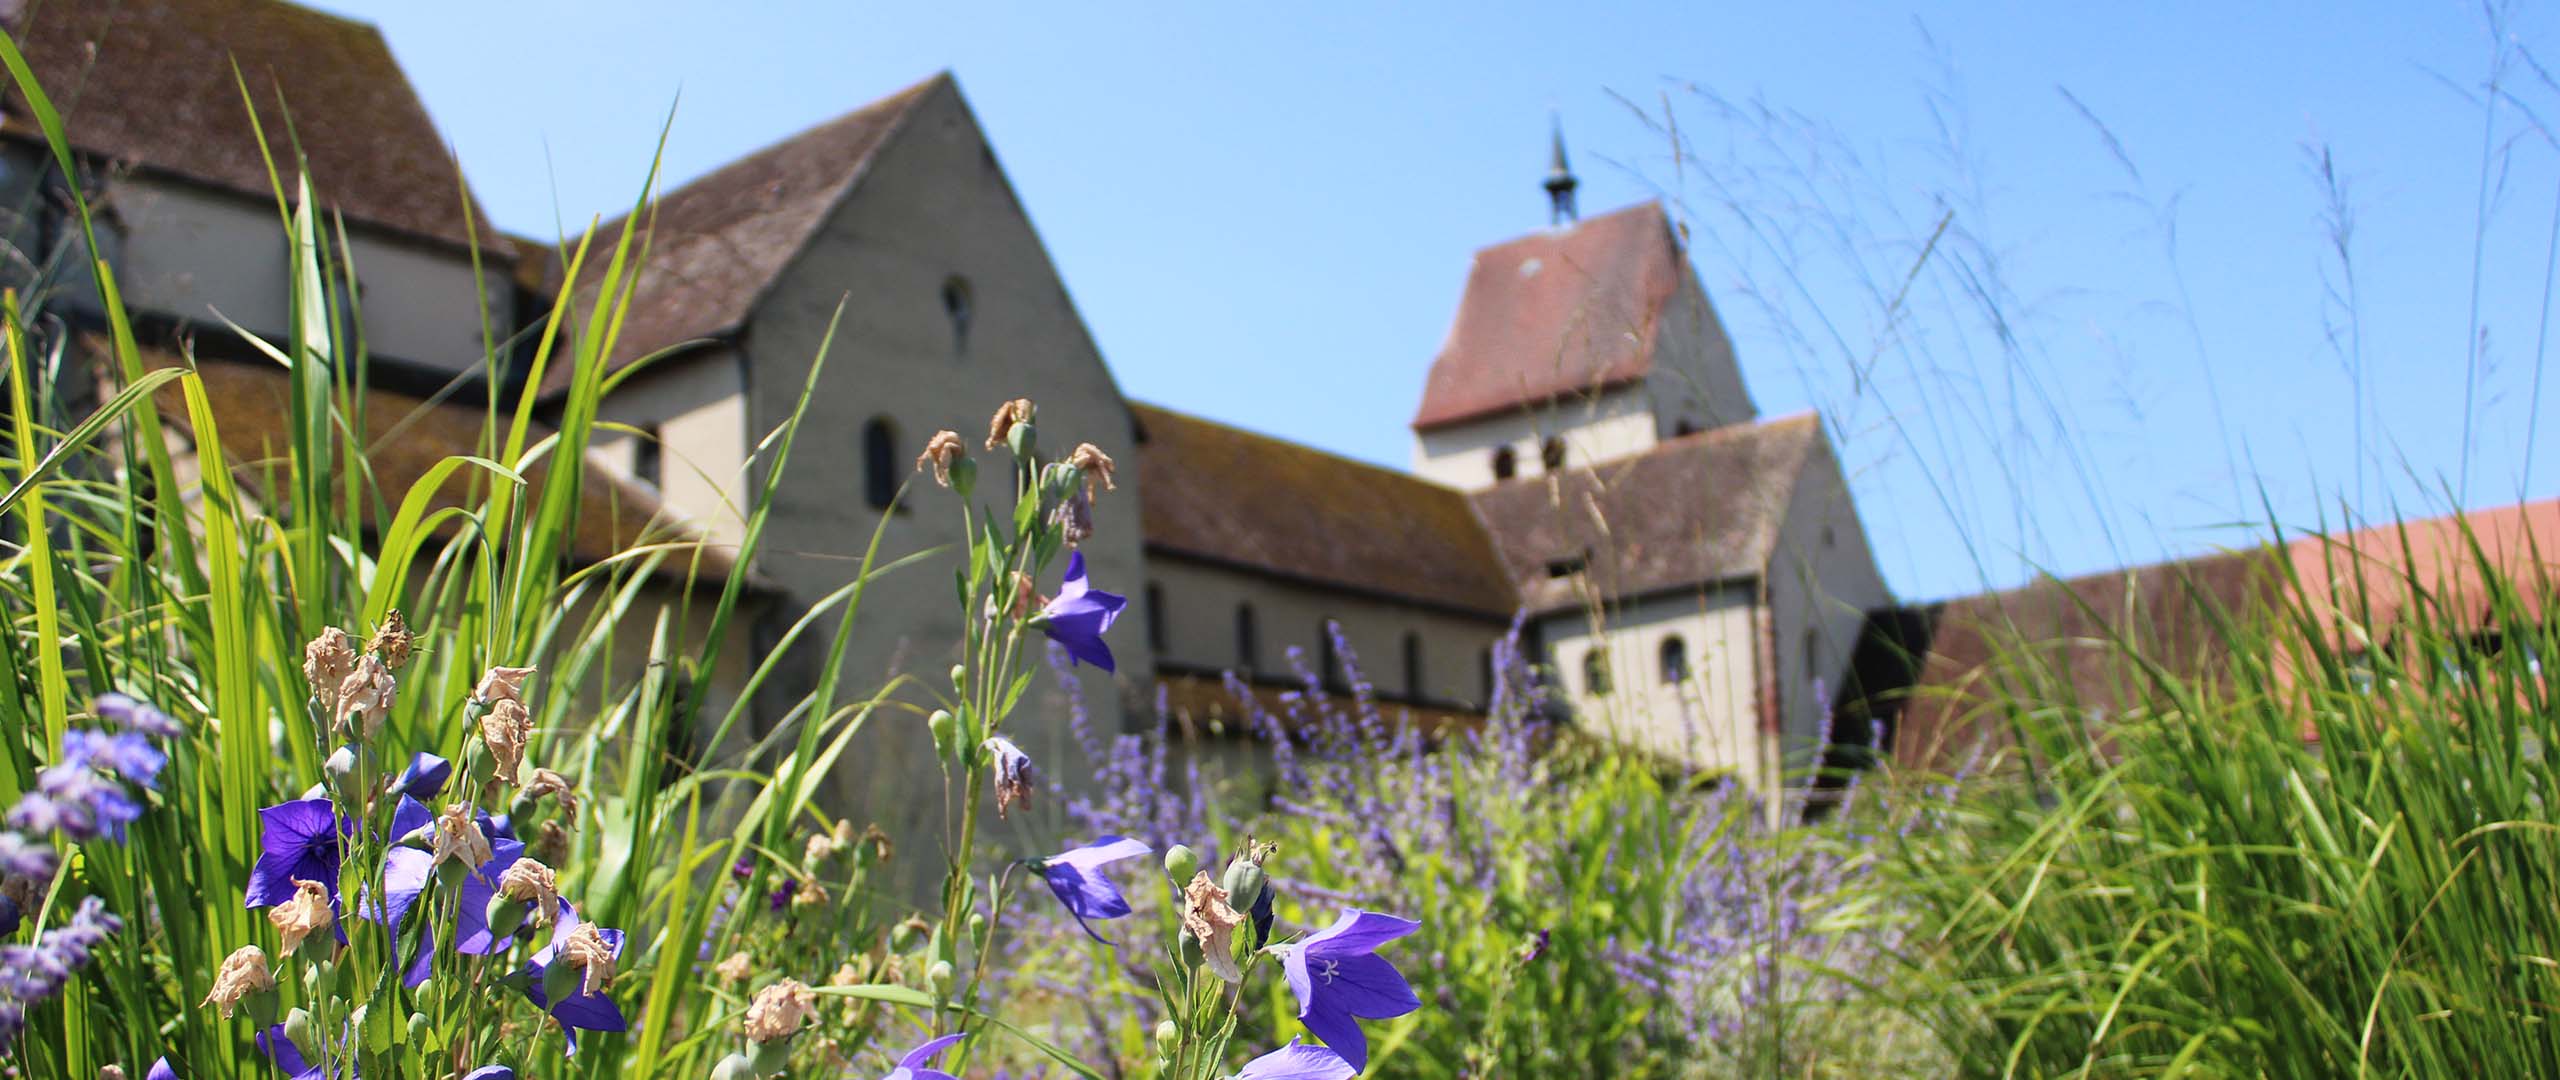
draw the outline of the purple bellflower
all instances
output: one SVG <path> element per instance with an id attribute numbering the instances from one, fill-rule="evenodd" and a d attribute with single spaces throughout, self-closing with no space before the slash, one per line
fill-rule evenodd
<path id="1" fill-rule="evenodd" d="M 315 1061 L 287 1035 L 283 1023 L 277 1023 L 258 1033 L 253 1040 L 274 1065 L 292 1080 L 332 1080 L 336 1077 L 356 1080 L 353 1039 L 344 1039 L 334 1055 L 339 1061 Z M 324 1050 L 321 1057 L 333 1056 Z M 330 1068 L 334 1063 L 339 1069 Z"/>
<path id="2" fill-rule="evenodd" d="M 165 1056 L 156 1059 L 146 1074 L 145 1080 L 178 1080 L 178 1075 Z"/>
<path id="3" fill-rule="evenodd" d="M 523 854 L 523 844 L 510 839 L 492 839 L 492 857 L 463 876 L 460 888 L 455 943 L 458 952 L 479 956 L 501 951 L 513 942 L 513 937 L 498 940 L 487 925 L 486 907 L 496 890 L 498 877 Z M 400 845 L 385 854 L 384 884 L 388 913 L 368 905 L 361 911 L 365 918 L 387 922 L 396 934 L 428 883 L 433 863 L 432 853 Z M 404 984 L 413 988 L 423 983 L 430 973 L 437 936 L 436 926 L 424 927 L 404 975 Z M 394 811 L 392 832 L 404 836 L 432 823 L 433 813 L 414 799 L 404 797 Z"/>
<path id="4" fill-rule="evenodd" d="M 936 1038 L 916 1047 L 901 1058 L 897 1066 L 884 1080 L 958 1080 L 954 1075 L 931 1067 L 933 1060 L 964 1037 L 961 1033 Z"/>
<path id="5" fill-rule="evenodd" d="M 508 1066 L 493 1064 L 482 1066 L 473 1070 L 464 1076 L 463 1080 L 517 1080 L 517 1073 Z"/>
<path id="6" fill-rule="evenodd" d="M 1336 1052 L 1323 1046 L 1305 1045 L 1293 1040 L 1289 1045 L 1264 1055 L 1247 1064 L 1233 1080 L 1347 1080 L 1357 1075 L 1357 1070 Z"/>
<path id="7" fill-rule="evenodd" d="M 390 790 L 390 794 L 406 796 L 424 802 L 440 794 L 451 775 L 453 765 L 447 760 L 431 753 L 419 752 L 414 754 L 411 761 L 393 781 Z"/>
<path id="8" fill-rule="evenodd" d="M 92 711 L 100 718 L 141 734 L 159 738 L 177 738 L 184 735 L 184 727 L 168 714 L 149 704 L 126 694 L 112 692 L 98 696 L 92 703 Z"/>
<path id="9" fill-rule="evenodd" d="M 511 981 L 517 982 L 533 1005 L 551 1015 L 561 1026 L 570 1054 L 575 1054 L 577 1030 L 619 1032 L 627 1030 L 627 1020 L 612 999 L 604 991 L 586 992 L 583 987 L 555 1002 L 550 1002 L 544 984 L 550 965 L 560 961 L 564 945 L 580 922 L 573 907 L 564 901 L 554 928 L 553 938 Z M 597 932 L 618 962 L 626 944 L 623 930 L 601 929 Z"/>
<path id="10" fill-rule="evenodd" d="M 244 905 L 250 908 L 274 906 L 295 896 L 295 879 L 319 882 L 329 891 L 334 915 L 340 913 L 338 892 L 345 828 L 340 823 L 328 798 L 312 798 L 291 801 L 261 809 L 261 854 L 251 869 Z"/>
<path id="11" fill-rule="evenodd" d="M 1114 836 L 1101 836 L 1093 842 L 1037 862 L 1033 868 L 1042 874 L 1052 892 L 1088 935 L 1105 944 L 1112 944 L 1094 931 L 1089 922 L 1129 916 L 1132 909 L 1116 885 L 1101 873 L 1101 866 L 1151 853 L 1152 849 L 1141 841 Z"/>
<path id="12" fill-rule="evenodd" d="M 1356 1071 L 1366 1068 L 1367 1045 L 1357 1019 L 1388 1019 L 1415 1011 L 1421 1004 L 1405 978 L 1388 961 L 1375 955 L 1376 948 L 1419 929 L 1419 922 L 1353 908 L 1344 912 L 1333 925 L 1287 948 L 1284 958 L 1285 977 L 1300 1003 L 1299 1019 Z"/>
<path id="13" fill-rule="evenodd" d="M 1075 659 L 1109 672 L 1115 671 L 1112 655 L 1102 638 L 1128 603 L 1124 596 L 1090 588 L 1081 551 L 1071 552 L 1060 593 L 1038 612 L 1043 631 Z"/>

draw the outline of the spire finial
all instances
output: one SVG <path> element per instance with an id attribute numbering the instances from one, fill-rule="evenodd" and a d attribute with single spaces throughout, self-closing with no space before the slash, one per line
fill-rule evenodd
<path id="1" fill-rule="evenodd" d="M 1575 204 L 1575 193 L 1578 183 L 1569 166 L 1559 118 L 1551 116 L 1552 130 L 1552 157 L 1550 170 L 1543 183 L 1551 201 L 1551 225 L 1561 225 L 1579 220 Z"/>

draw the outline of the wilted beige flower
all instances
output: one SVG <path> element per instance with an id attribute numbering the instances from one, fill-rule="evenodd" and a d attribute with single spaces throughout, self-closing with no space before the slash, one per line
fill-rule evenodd
<path id="1" fill-rule="evenodd" d="M 893 861 L 894 855 L 894 843 L 885 831 L 874 823 L 866 825 L 857 843 L 867 848 L 875 860 L 881 862 Z"/>
<path id="2" fill-rule="evenodd" d="M 395 704 L 397 687 L 395 677 L 381 661 L 372 655 L 365 655 L 356 660 L 353 668 L 338 685 L 334 728 L 343 734 L 352 730 L 360 738 L 370 739 Z"/>
<path id="3" fill-rule="evenodd" d="M 1185 908 L 1182 919 L 1185 932 L 1200 942 L 1206 963 L 1220 977 L 1231 983 L 1240 983 L 1242 975 L 1234 959 L 1231 938 L 1233 931 L 1245 918 L 1228 904 L 1228 892 L 1204 870 L 1198 872 L 1184 890 Z"/>
<path id="4" fill-rule="evenodd" d="M 567 860 L 570 846 L 568 832 L 554 820 L 544 820 L 538 827 L 535 839 L 527 849 L 529 854 L 550 865 L 560 865 Z"/>
<path id="5" fill-rule="evenodd" d="M 521 788 L 524 799 L 535 800 L 547 795 L 553 797 L 557 803 L 562 817 L 574 820 L 577 814 L 579 804 L 575 791 L 565 777 L 555 771 L 545 768 L 536 768 Z"/>
<path id="6" fill-rule="evenodd" d="M 456 802 L 447 806 L 437 820 L 431 866 L 440 865 L 449 860 L 459 860 L 465 868 L 476 869 L 494 858 L 493 847 L 474 819 L 473 808 L 466 803 Z"/>
<path id="7" fill-rule="evenodd" d="M 805 907 L 822 906 L 829 902 L 830 897 L 826 889 L 815 877 L 801 880 L 790 901 L 793 907 Z"/>
<path id="8" fill-rule="evenodd" d="M 199 1006 L 213 1006 L 224 1020 L 231 1020 L 240 1001 L 254 994 L 272 991 L 277 987 L 264 952 L 254 944 L 237 949 L 224 959 L 217 971 L 210 992 Z"/>
<path id="9" fill-rule="evenodd" d="M 733 984 L 743 981 L 752 974 L 752 957 L 745 951 L 741 950 L 734 953 L 713 967 L 713 973 L 722 983 Z"/>
<path id="10" fill-rule="evenodd" d="M 492 759 L 497 780 L 511 786 L 517 785 L 524 754 L 533 728 L 532 714 L 520 699 L 504 698 L 494 702 L 480 718 L 481 735 Z"/>
<path id="11" fill-rule="evenodd" d="M 916 461 L 916 469 L 920 471 L 930 466 L 938 484 L 947 488 L 950 484 L 950 471 L 953 463 L 965 457 L 965 445 L 955 431 L 941 430 L 934 435 Z"/>
<path id="12" fill-rule="evenodd" d="M 830 833 L 815 833 L 808 837 L 804 845 L 804 865 L 813 872 L 825 861 L 850 846 L 848 842 Z"/>
<path id="13" fill-rule="evenodd" d="M 414 655 L 414 637 L 406 625 L 401 613 L 395 609 L 388 612 L 382 624 L 377 629 L 368 649 L 390 668 L 396 670 L 405 666 Z"/>
<path id="14" fill-rule="evenodd" d="M 325 886 L 318 882 L 294 878 L 295 895 L 269 910 L 269 920 L 280 935 L 282 952 L 289 954 L 297 950 L 307 937 L 329 931 L 334 921 Z"/>
<path id="15" fill-rule="evenodd" d="M 866 980 L 862 970 L 850 959 L 840 964 L 829 980 L 829 985 L 835 987 L 846 987 L 860 985 Z"/>
<path id="16" fill-rule="evenodd" d="M 1016 424 L 1031 422 L 1035 411 L 1032 401 L 1026 398 L 1006 402 L 993 414 L 988 438 L 985 445 L 986 449 L 993 450 L 1004 448 L 1011 430 Z"/>
<path id="17" fill-rule="evenodd" d="M 340 685 L 353 670 L 358 656 L 351 639 L 341 628 L 327 627 L 306 645 L 303 670 L 314 701 L 334 721 L 338 715 L 337 706 Z"/>
<path id="18" fill-rule="evenodd" d="M 783 979 L 758 991 L 750 1003 L 743 1024 L 743 1032 L 749 1040 L 760 1043 L 772 1042 L 796 1034 L 815 1013 L 815 995 L 808 987 L 794 979 Z"/>
<path id="19" fill-rule="evenodd" d="M 580 922 L 561 946 L 560 958 L 582 972 L 581 994 L 599 993 L 609 988 L 615 977 L 615 960 L 612 948 L 600 935 L 592 922 Z"/>
<path id="20" fill-rule="evenodd" d="M 1114 480 L 1115 464 L 1111 458 L 1091 443 L 1081 443 L 1067 456 L 1066 463 L 1083 473 L 1085 495 L 1088 500 L 1098 498 L 1096 487 L 1097 481 L 1102 491 L 1116 491 Z"/>
<path id="21" fill-rule="evenodd" d="M 509 700 L 522 702 L 521 691 L 525 679 L 537 670 L 532 667 L 516 667 L 494 666 L 488 669 L 473 691 L 473 696 L 486 704 Z"/>
<path id="22" fill-rule="evenodd" d="M 555 873 L 549 866 L 532 858 L 520 857 L 499 875 L 497 893 L 509 899 L 534 905 L 540 914 L 540 924 L 547 925 L 555 922 L 560 904 Z"/>

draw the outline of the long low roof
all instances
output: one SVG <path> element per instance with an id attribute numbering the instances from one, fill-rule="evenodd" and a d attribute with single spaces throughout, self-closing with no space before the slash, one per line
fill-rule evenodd
<path id="1" fill-rule="evenodd" d="M 1154 552 L 1200 559 L 1302 581 L 1410 600 L 1494 618 L 1508 618 L 1517 604 L 1502 563 L 1462 492 L 1404 473 L 1154 406 L 1132 404 L 1144 438 L 1140 458 L 1145 543 Z"/>

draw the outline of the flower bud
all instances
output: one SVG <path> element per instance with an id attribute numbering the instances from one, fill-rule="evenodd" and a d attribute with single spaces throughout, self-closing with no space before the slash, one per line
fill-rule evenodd
<path id="1" fill-rule="evenodd" d="M 355 789 L 361 757 L 353 745 L 340 745 L 324 762 L 323 769 L 328 789 L 343 802 L 354 803 L 361 801 Z"/>
<path id="2" fill-rule="evenodd" d="M 950 670 L 949 675 L 951 683 L 955 689 L 963 688 L 966 682 L 967 668 L 965 664 L 955 664 Z"/>
<path id="3" fill-rule="evenodd" d="M 946 961 L 936 961 L 927 969 L 927 980 L 937 994 L 948 995 L 956 975 L 952 964 Z"/>
<path id="4" fill-rule="evenodd" d="M 711 1080 L 754 1080 L 758 1076 L 750 1060 L 746 1055 L 734 1052 L 720 1060 L 711 1071 Z"/>
<path id="5" fill-rule="evenodd" d="M 576 965 L 555 960 L 543 969 L 543 991 L 547 1000 L 553 1002 L 560 1002 L 577 995 L 582 985 L 582 971 Z"/>
<path id="6" fill-rule="evenodd" d="M 948 710 L 938 709 L 928 716 L 928 727 L 939 755 L 946 760 L 956 759 L 959 739 L 957 718 Z"/>
<path id="7" fill-rule="evenodd" d="M 406 1039 L 412 1047 L 424 1047 L 431 1041 L 431 1022 L 423 1012 L 413 1012 L 408 1018 L 406 1025 Z"/>
<path id="8" fill-rule="evenodd" d="M 967 924 L 969 936 L 974 941 L 983 941 L 987 929 L 988 923 L 983 914 L 973 912 L 969 917 Z"/>
<path id="9" fill-rule="evenodd" d="M 1228 865 L 1221 883 L 1232 903 L 1239 903 L 1250 909 L 1268 886 L 1267 875 L 1259 863 L 1240 857 Z"/>
<path id="10" fill-rule="evenodd" d="M 1082 473 L 1074 467 L 1063 462 L 1053 462 L 1043 468 L 1040 474 L 1040 488 L 1045 502 L 1057 502 L 1065 500 L 1079 485 Z"/>
<path id="11" fill-rule="evenodd" d="M 1012 427 L 1007 435 L 1006 442 L 1008 447 L 1017 459 L 1028 460 L 1036 449 L 1036 434 L 1033 423 L 1023 422 Z"/>
<path id="12" fill-rule="evenodd" d="M 285 1037 L 297 1047 L 317 1047 L 316 1043 L 312 1041 L 312 1019 L 307 1009 L 297 1007 L 286 1015 L 283 1025 Z"/>
<path id="13" fill-rule="evenodd" d="M 782 1073 L 787 1066 L 791 1044 L 784 1040 L 751 1043 L 748 1058 L 753 1076 L 770 1076 Z"/>
<path id="14" fill-rule="evenodd" d="M 489 930 L 495 939 L 502 941 L 513 936 L 521 927 L 532 907 L 529 903 L 493 893 L 484 910 L 485 919 Z"/>
<path id="15" fill-rule="evenodd" d="M 932 928 L 919 918 L 911 917 L 892 927 L 889 940 L 892 950 L 901 953 L 912 952 L 924 943 Z"/>
<path id="16" fill-rule="evenodd" d="M 974 460 L 964 457 L 952 463 L 949 469 L 949 487 L 964 498 L 972 494 L 977 471 L 977 467 Z"/>
<path id="17" fill-rule="evenodd" d="M 1176 1045 L 1180 1037 L 1180 1029 L 1172 1020 L 1166 1019 L 1159 1022 L 1154 1031 L 1154 1038 L 1159 1045 L 1168 1048 Z"/>
<path id="18" fill-rule="evenodd" d="M 1165 854 L 1164 867 L 1169 878 L 1178 883 L 1187 882 L 1200 871 L 1200 858 L 1197 852 L 1186 845 L 1177 844 L 1171 846 Z"/>

